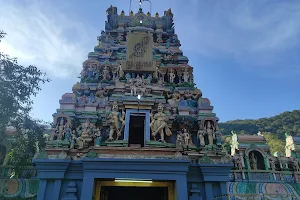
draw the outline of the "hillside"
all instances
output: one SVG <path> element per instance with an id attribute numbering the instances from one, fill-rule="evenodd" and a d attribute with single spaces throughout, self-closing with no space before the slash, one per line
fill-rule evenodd
<path id="1" fill-rule="evenodd" d="M 264 132 L 268 132 L 276 134 L 280 138 L 284 138 L 284 133 L 287 132 L 292 135 L 300 135 L 300 110 L 295 110 L 291 112 L 285 112 L 275 116 L 266 118 L 262 118 L 255 120 L 235 120 L 222 123 L 219 123 L 219 127 L 223 134 L 227 135 L 231 134 L 232 129 L 238 133 L 251 134 L 255 134 L 259 131 Z"/>

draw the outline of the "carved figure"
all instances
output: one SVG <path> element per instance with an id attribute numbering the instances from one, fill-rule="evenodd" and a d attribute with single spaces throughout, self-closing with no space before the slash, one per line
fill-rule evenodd
<path id="1" fill-rule="evenodd" d="M 183 79 L 185 83 L 189 82 L 189 78 L 190 76 L 188 70 L 187 72 L 187 68 L 185 68 L 185 71 L 183 73 Z"/>
<path id="2" fill-rule="evenodd" d="M 213 142 L 215 138 L 215 128 L 213 124 L 212 125 L 211 121 L 207 121 L 207 122 L 204 126 L 204 128 L 206 132 L 206 133 L 208 136 L 209 145 L 213 145 Z"/>
<path id="3" fill-rule="evenodd" d="M 158 111 L 153 117 L 151 113 L 151 116 L 152 120 L 150 126 L 152 131 L 152 135 L 156 140 L 156 136 L 159 132 L 160 133 L 160 137 L 159 141 L 164 142 L 165 142 L 164 138 L 166 133 L 167 136 L 170 136 L 172 133 L 168 127 L 167 122 L 167 116 L 163 113 L 163 109 L 164 109 L 162 104 L 160 103 L 159 103 L 158 107 Z"/>
<path id="4" fill-rule="evenodd" d="M 201 130 L 199 130 L 198 133 L 198 137 L 200 141 L 200 146 L 203 147 L 205 146 L 205 140 L 204 139 L 205 131 Z"/>
<path id="5" fill-rule="evenodd" d="M 242 161 L 240 157 L 239 156 L 236 160 L 236 165 L 239 170 L 242 170 L 243 168 Z"/>
<path id="6" fill-rule="evenodd" d="M 61 118 L 61 119 L 58 125 L 57 124 L 58 138 L 56 139 L 61 140 L 63 138 L 64 134 L 64 130 L 65 128 L 63 118 Z"/>
<path id="7" fill-rule="evenodd" d="M 275 161 L 271 158 L 269 160 L 269 165 L 271 169 L 271 170 L 275 171 L 276 169 L 275 165 Z"/>
<path id="8" fill-rule="evenodd" d="M 95 131 L 94 138 L 95 136 L 95 146 L 98 147 L 99 147 L 102 139 L 101 134 L 101 128 L 97 128 Z"/>
<path id="9" fill-rule="evenodd" d="M 219 131 L 217 131 L 216 134 L 216 142 L 217 146 L 221 146 L 222 144 L 222 137 L 221 139 L 222 133 Z"/>
<path id="10" fill-rule="evenodd" d="M 118 67 L 118 75 L 119 77 L 123 77 L 124 75 L 124 73 L 121 62 Z"/>
<path id="11" fill-rule="evenodd" d="M 253 170 L 257 170 L 257 159 L 255 155 L 253 154 L 255 153 L 251 153 L 250 160 L 251 169 Z"/>
<path id="12" fill-rule="evenodd" d="M 74 149 L 77 137 L 75 131 L 74 129 L 71 135 L 71 140 L 70 149 Z"/>
<path id="13" fill-rule="evenodd" d="M 76 142 L 77 142 L 79 146 L 78 149 L 80 150 L 88 147 L 90 142 L 94 141 L 93 140 L 93 139 L 91 135 L 92 129 L 92 125 L 88 119 L 87 121 L 84 125 L 81 136 L 77 138 Z"/>
<path id="14" fill-rule="evenodd" d="M 176 76 L 172 69 L 171 69 L 169 73 L 169 81 L 170 83 L 174 83 L 174 80 Z"/>
<path id="15" fill-rule="evenodd" d="M 107 117 L 107 120 L 110 126 L 110 129 L 108 141 L 113 141 L 114 139 L 115 141 L 114 136 L 116 133 L 116 138 L 120 137 L 121 134 L 120 129 L 120 125 L 119 118 L 120 118 L 118 110 L 118 106 L 117 101 L 115 101 L 112 107 L 112 110 Z"/>
<path id="16" fill-rule="evenodd" d="M 174 93 L 170 95 L 168 93 L 167 96 L 169 99 L 170 97 L 172 98 L 167 100 L 167 101 L 171 107 L 173 111 L 173 114 L 177 114 L 178 105 L 180 100 L 181 96 L 178 91 L 175 91 Z"/>
<path id="17" fill-rule="evenodd" d="M 299 162 L 296 158 L 293 163 L 294 165 L 294 170 L 296 171 L 300 171 Z"/>
<path id="18" fill-rule="evenodd" d="M 177 134 L 176 145 L 176 150 L 178 151 L 183 150 L 184 144 L 184 139 L 182 134 L 180 133 Z"/>
<path id="19" fill-rule="evenodd" d="M 103 80 L 109 80 L 110 78 L 110 76 L 108 66 L 105 66 L 103 70 L 103 75 L 102 73 Z"/>
<path id="20" fill-rule="evenodd" d="M 185 147 L 188 147 L 190 142 L 190 135 L 188 131 L 186 130 L 188 129 L 183 129 L 184 144 Z"/>
<path id="21" fill-rule="evenodd" d="M 237 134 L 233 131 L 231 131 L 232 135 L 231 150 L 231 156 L 234 156 L 235 155 L 235 151 L 238 150 L 238 146 L 239 144 L 237 140 Z"/>
<path id="22" fill-rule="evenodd" d="M 292 151 L 296 149 L 295 148 L 294 142 L 292 136 L 291 136 L 287 133 L 285 133 L 286 139 L 285 151 L 286 157 L 291 157 L 292 155 Z"/>

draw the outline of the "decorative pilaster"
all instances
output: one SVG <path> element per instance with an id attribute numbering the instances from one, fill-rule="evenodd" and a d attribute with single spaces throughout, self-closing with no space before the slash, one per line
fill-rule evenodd
<path id="1" fill-rule="evenodd" d="M 68 185 L 67 189 L 66 190 L 66 195 L 63 199 L 62 197 L 62 200 L 78 200 L 77 196 L 76 195 L 77 191 L 77 187 L 75 182 L 70 182 Z"/>

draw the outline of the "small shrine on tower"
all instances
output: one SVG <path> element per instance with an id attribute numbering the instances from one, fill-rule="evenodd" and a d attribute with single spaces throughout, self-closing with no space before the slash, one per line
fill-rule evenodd
<path id="1" fill-rule="evenodd" d="M 201 90 L 196 87 L 193 67 L 189 65 L 189 60 L 180 49 L 181 43 L 174 29 L 173 16 L 171 9 L 164 12 L 161 17 L 157 12 L 153 17 L 150 12 L 144 13 L 141 7 L 136 14 L 131 11 L 127 16 L 123 10 L 119 14 L 116 7 L 111 6 L 107 10 L 107 20 L 105 24 L 105 29 L 97 39 L 98 43 L 88 55 L 87 60 L 83 62 L 79 80 L 72 88 L 73 92 L 64 94 L 60 100 L 60 107 L 53 115 L 54 119 L 45 150 L 38 152 L 34 160 L 41 180 L 38 199 L 56 199 L 108 200 L 137 197 L 145 199 L 183 200 L 190 199 L 210 199 L 214 196 L 226 194 L 226 183 L 232 165 L 230 156 L 222 149 L 221 138 L 221 133 L 218 128 L 218 120 L 209 99 L 203 96 Z"/>

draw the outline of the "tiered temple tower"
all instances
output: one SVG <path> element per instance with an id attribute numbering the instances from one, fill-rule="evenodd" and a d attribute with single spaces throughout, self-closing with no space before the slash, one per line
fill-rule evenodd
<path id="1" fill-rule="evenodd" d="M 105 24 L 105 29 L 98 38 L 98 44 L 83 63 L 80 79 L 72 88 L 73 93 L 65 93 L 60 101 L 60 107 L 54 115 L 54 120 L 45 151 L 38 152 L 34 161 L 37 167 L 41 179 L 38 199 L 65 199 L 98 200 L 118 198 L 132 190 L 137 196 L 144 198 L 178 200 L 195 199 L 211 199 L 217 195 L 226 194 L 226 183 L 231 165 L 231 160 L 222 149 L 221 142 L 221 134 L 218 130 L 218 119 L 212 110 L 209 99 L 202 97 L 202 92 L 195 86 L 193 68 L 188 63 L 188 59 L 180 49 L 181 44 L 174 30 L 173 15 L 171 9 L 164 12 L 163 16 L 146 14 L 141 9 L 136 13 L 131 12 L 126 16 L 123 10 L 119 15 L 116 7 L 111 6 L 107 11 L 107 20 Z M 131 185 L 145 190 L 135 190 L 129 189 L 124 193 L 124 188 Z M 150 190 L 157 187 L 163 188 L 157 192 Z M 123 185 L 119 183 L 123 179 Z"/>

